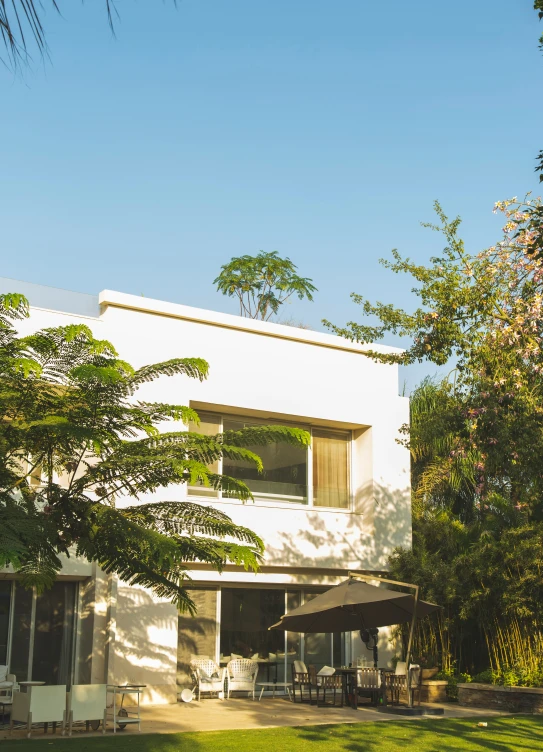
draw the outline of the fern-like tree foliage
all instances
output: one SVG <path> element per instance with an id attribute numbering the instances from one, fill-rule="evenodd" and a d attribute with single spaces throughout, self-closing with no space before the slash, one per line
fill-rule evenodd
<path id="1" fill-rule="evenodd" d="M 268 320 L 279 312 L 280 308 L 294 295 L 301 299 L 313 300 L 313 293 L 317 291 L 310 278 L 301 278 L 297 273 L 297 266 L 288 258 L 281 258 L 276 251 L 270 252 L 260 251 L 255 257 L 247 255 L 232 258 L 229 262 L 221 267 L 221 272 L 214 281 L 219 291 L 228 296 L 237 298 L 240 306 L 240 315 L 253 319 Z"/>
<path id="2" fill-rule="evenodd" d="M 199 422 L 196 412 L 185 406 L 137 400 L 139 386 L 160 378 L 182 375 L 202 381 L 208 375 L 208 364 L 199 358 L 178 358 L 136 370 L 119 358 L 111 342 L 96 339 L 86 325 L 73 325 L 44 329 L 28 336 L 17 336 L 16 322 L 28 316 L 28 303 L 20 294 L 0 295 L 0 568 L 11 564 L 26 586 L 42 590 L 52 585 L 61 567 L 60 554 L 82 556 L 129 583 L 142 585 L 173 601 L 182 610 L 194 611 L 194 606 L 184 587 L 191 563 L 204 561 L 220 571 L 227 564 L 241 565 L 250 570 L 258 569 L 264 545 L 256 533 L 235 524 L 222 511 L 188 502 L 141 503 L 141 497 L 169 486 L 189 483 L 219 489 L 240 500 L 251 500 L 251 492 L 242 481 L 212 472 L 209 468 L 221 457 L 245 461 L 261 469 L 261 459 L 247 447 L 280 441 L 306 446 L 310 439 L 305 431 L 279 426 L 260 426 L 209 437 L 185 431 L 158 432 L 157 425 L 166 421 Z"/>

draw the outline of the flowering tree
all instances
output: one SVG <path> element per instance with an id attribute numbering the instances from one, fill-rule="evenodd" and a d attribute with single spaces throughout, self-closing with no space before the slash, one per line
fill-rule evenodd
<path id="1" fill-rule="evenodd" d="M 449 220 L 439 204 L 435 204 L 439 225 L 426 225 L 445 234 L 446 246 L 441 256 L 432 259 L 429 266 L 416 264 L 394 252 L 392 261 L 382 262 L 393 272 L 410 274 L 417 283 L 415 291 L 423 304 L 412 313 L 387 304 L 373 303 L 354 293 L 353 299 L 361 305 L 365 314 L 379 319 L 377 325 L 350 323 L 341 329 L 326 322 L 338 334 L 365 343 L 377 341 L 390 331 L 411 340 L 403 354 L 386 355 L 370 352 L 375 359 L 407 364 L 425 360 L 441 365 L 451 363 L 452 374 L 451 389 L 461 397 L 462 430 L 455 430 L 454 444 L 449 447 L 450 467 L 470 469 L 476 485 L 475 503 L 485 505 L 507 502 L 518 508 L 525 508 L 533 515 L 543 518 L 543 476 L 540 459 L 543 454 L 543 249 L 542 243 L 543 207 L 540 200 L 528 196 L 523 200 L 512 199 L 496 203 L 494 210 L 505 217 L 502 239 L 495 245 L 475 255 L 469 254 L 458 234 L 460 219 Z"/>
<path id="2" fill-rule="evenodd" d="M 414 277 L 421 306 L 412 312 L 353 296 L 368 316 L 377 317 L 377 325 L 352 323 L 343 328 L 333 327 L 337 333 L 367 343 L 393 332 L 409 340 L 404 353 L 391 356 L 372 353 L 373 358 L 410 364 L 424 359 L 440 365 L 451 363 L 450 375 L 441 382 L 424 381 L 411 396 L 411 424 L 403 429 L 412 457 L 413 519 L 413 549 L 395 551 L 388 566 L 396 579 L 420 583 L 423 596 L 445 607 L 438 615 L 418 625 L 414 650 L 438 655 L 444 672 L 469 671 L 502 683 L 543 685 L 543 600 L 541 574 L 543 542 L 543 318 L 542 202 L 529 196 L 522 200 L 512 199 L 496 203 L 495 212 L 504 216 L 503 236 L 497 244 L 477 254 L 469 254 L 458 234 L 459 220 L 449 221 L 438 204 L 439 225 L 433 227 L 443 233 L 447 241 L 443 253 L 425 266 L 412 263 L 395 252 L 393 260 L 384 264 L 393 271 Z"/>

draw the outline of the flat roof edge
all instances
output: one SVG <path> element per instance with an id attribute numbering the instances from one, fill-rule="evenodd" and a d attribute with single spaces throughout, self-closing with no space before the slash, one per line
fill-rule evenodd
<path id="1" fill-rule="evenodd" d="M 251 333 L 263 336 L 273 337 L 362 354 L 370 350 L 385 354 L 402 354 L 404 349 L 378 344 L 364 345 L 333 335 L 270 322 L 255 320 L 235 315 L 198 308 L 109 290 L 105 289 L 99 295 L 99 303 L 102 310 L 108 307 L 114 307 L 189 321 Z"/>

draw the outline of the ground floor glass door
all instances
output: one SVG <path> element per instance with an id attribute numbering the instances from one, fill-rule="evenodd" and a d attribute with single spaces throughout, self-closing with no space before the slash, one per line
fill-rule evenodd
<path id="1" fill-rule="evenodd" d="M 269 627 L 278 621 L 281 616 L 316 596 L 318 592 L 298 589 L 222 587 L 220 591 L 219 658 L 222 665 L 235 658 L 250 658 L 259 662 L 258 681 L 290 681 L 292 674 L 292 665 L 295 660 L 303 660 L 308 666 L 313 665 L 318 672 L 324 665 L 338 666 L 347 664 L 347 643 L 345 634 L 303 634 L 291 632 L 269 631 Z"/>
<path id="2" fill-rule="evenodd" d="M 0 665 L 7 665 L 8 644 L 9 632 L 9 623 L 12 583 L 3 579 L 0 583 Z"/>
<path id="3" fill-rule="evenodd" d="M 221 588 L 220 658 L 223 665 L 231 659 L 240 658 L 250 658 L 259 662 L 259 672 L 257 680 L 264 681 L 284 681 L 285 638 L 284 633 L 268 630 L 269 626 L 278 621 L 285 611 L 285 591 L 277 589 L 235 588 Z"/>
<path id="4" fill-rule="evenodd" d="M 57 581 L 52 588 L 39 595 L 33 590 L 26 590 L 18 582 L 13 583 L 11 602 L 12 615 L 11 622 L 11 648 L 9 652 L 10 671 L 16 675 L 19 680 L 32 680 L 43 681 L 47 684 L 71 684 L 73 665 L 74 639 L 77 584 L 73 582 Z"/>

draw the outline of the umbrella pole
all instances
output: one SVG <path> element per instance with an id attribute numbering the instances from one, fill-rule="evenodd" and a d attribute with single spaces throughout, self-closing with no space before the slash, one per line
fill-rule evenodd
<path id="1" fill-rule="evenodd" d="M 414 605 L 412 619 L 410 629 L 406 658 L 406 678 L 408 698 L 408 706 L 413 707 L 413 699 L 410 679 L 409 666 L 413 641 L 415 622 L 416 622 L 417 608 L 419 596 L 419 586 L 412 584 L 383 578 L 376 575 L 363 575 L 356 572 L 349 572 L 348 577 L 355 579 L 359 579 L 368 582 L 375 581 L 379 581 L 400 586 L 412 588 L 414 591 Z"/>
<path id="2" fill-rule="evenodd" d="M 419 586 L 415 586 L 414 603 L 413 614 L 410 628 L 406 658 L 406 676 L 408 699 L 408 707 L 413 707 L 413 694 L 411 684 L 410 667 L 409 667 L 413 642 L 415 624 L 419 593 Z"/>

